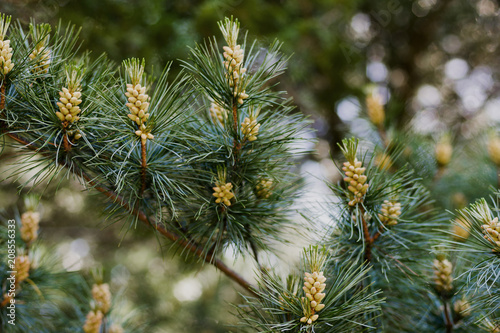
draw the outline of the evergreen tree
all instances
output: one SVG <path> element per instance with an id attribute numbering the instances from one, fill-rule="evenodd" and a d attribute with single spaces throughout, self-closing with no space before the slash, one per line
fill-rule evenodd
<path id="1" fill-rule="evenodd" d="M 416 134 L 408 140 L 403 134 L 388 129 L 381 97 L 371 90 L 366 99 L 366 116 L 373 126 L 362 141 L 354 138 L 342 140 L 339 171 L 344 180 L 330 185 L 333 199 L 319 214 L 329 216 L 332 223 L 323 227 L 310 212 L 300 212 L 311 221 L 308 231 L 294 219 L 293 201 L 302 195 L 300 177 L 296 176 L 296 161 L 309 151 L 301 146 L 310 123 L 277 88 L 276 78 L 284 72 L 288 59 L 280 51 L 279 41 L 264 49 L 246 39 L 237 20 L 229 17 L 218 23 L 224 42 L 213 38 L 192 48 L 180 74 L 171 80 L 168 64 L 159 76 L 148 75 L 145 59 L 127 58 L 120 67 L 102 55 L 94 59 L 89 52 L 77 57 L 78 31 L 72 26 L 59 26 L 53 31 L 49 25 L 32 22 L 27 29 L 19 23 L 11 26 L 11 17 L 0 15 L 0 126 L 4 147 L 20 148 L 23 154 L 14 167 L 13 177 L 30 175 L 29 183 L 57 182 L 71 176 L 106 199 L 106 214 L 110 220 L 122 220 L 127 231 L 135 232 L 140 222 L 175 244 L 175 248 L 185 256 L 213 265 L 243 288 L 243 303 L 235 306 L 243 330 L 263 332 L 455 332 L 498 331 L 499 322 L 494 291 L 498 274 L 497 255 L 499 226 L 497 200 L 490 209 L 484 200 L 459 211 L 452 229 L 445 213 L 436 202 L 436 185 L 446 174 L 453 156 L 452 136 L 445 132 L 435 146 Z M 136 332 L 147 328 L 130 325 L 112 311 L 111 292 L 99 273 L 87 289 L 77 275 L 57 271 L 32 254 L 37 234 L 37 216 L 33 204 L 27 204 L 15 240 L 20 254 L 11 259 L 8 249 L 11 222 L 7 218 L 2 235 L 2 329 L 13 330 L 6 320 L 10 300 L 20 300 L 14 331 Z M 287 242 L 284 229 L 312 234 L 321 238 L 303 251 L 301 264 L 287 274 L 261 264 L 262 252 L 273 253 L 275 244 Z M 253 285 L 220 259 L 229 248 L 235 256 L 250 257 L 258 264 L 257 285 Z M 498 139 L 492 134 L 488 148 L 491 160 L 498 165 Z M 16 296 L 9 296 L 8 268 L 14 267 Z M 52 291 L 60 298 L 39 297 Z M 59 280 L 64 281 L 64 287 L 56 287 Z M 62 293 L 66 289 L 79 292 Z"/>

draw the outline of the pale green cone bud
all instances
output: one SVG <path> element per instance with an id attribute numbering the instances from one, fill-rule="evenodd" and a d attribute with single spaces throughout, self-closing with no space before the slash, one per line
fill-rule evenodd
<path id="1" fill-rule="evenodd" d="M 98 310 L 99 311 L 91 311 L 87 314 L 85 324 L 84 322 L 83 331 L 86 333 L 99 333 L 100 331 L 101 326 L 103 318 L 104 317 L 102 312 Z"/>

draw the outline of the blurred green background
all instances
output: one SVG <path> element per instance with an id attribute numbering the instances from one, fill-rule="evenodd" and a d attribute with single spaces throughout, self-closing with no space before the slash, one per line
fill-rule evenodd
<path id="1" fill-rule="evenodd" d="M 180 60 L 187 60 L 189 48 L 213 35 L 221 40 L 216 21 L 232 15 L 239 19 L 243 30 L 248 30 L 250 40 L 257 39 L 263 48 L 276 38 L 283 42 L 283 52 L 293 55 L 279 87 L 294 98 L 298 111 L 312 116 L 318 141 L 317 152 L 303 161 L 301 170 L 335 181 L 339 176 L 329 156 L 337 152 L 336 143 L 350 133 L 372 140 L 379 141 L 366 116 L 364 97 L 368 86 L 373 85 L 383 97 L 386 109 L 386 126 L 390 135 L 416 133 L 427 143 L 420 158 L 432 159 L 433 145 L 444 132 L 450 132 L 455 150 L 449 172 L 444 175 L 434 193 L 440 207 L 452 209 L 487 193 L 489 186 L 497 186 L 496 168 L 489 162 L 485 145 L 485 133 L 500 122 L 499 73 L 499 4 L 492 0 L 422 0 L 414 1 L 392 0 L 246 0 L 173 1 L 159 0 L 1 0 L 0 10 L 27 25 L 31 19 L 52 24 L 71 22 L 82 27 L 82 50 L 91 49 L 96 57 L 103 52 L 118 63 L 129 57 L 144 57 L 154 71 L 159 71 L 170 61 L 174 61 L 174 71 L 180 71 Z M 125 234 L 120 222 L 113 224 L 97 213 L 101 210 L 99 196 L 88 196 L 77 182 L 65 180 L 56 194 L 54 183 L 44 192 L 41 231 L 45 243 L 57 244 L 65 268 L 86 270 L 101 263 L 115 293 L 123 291 L 124 308 L 143 310 L 138 320 L 149 321 L 152 332 L 227 332 L 236 319 L 231 316 L 231 303 L 239 302 L 238 287 L 210 267 L 203 267 L 198 263 L 186 263 L 183 257 L 168 252 L 171 244 L 158 241 L 150 231 L 140 227 Z M 23 209 L 14 183 L 1 182 L 0 202 L 14 214 L 14 208 Z M 237 260 L 235 267 L 251 280 L 253 266 Z M 308 179 L 308 186 L 318 192 L 318 179 Z M 2 173 L 9 167 L 0 160 Z"/>

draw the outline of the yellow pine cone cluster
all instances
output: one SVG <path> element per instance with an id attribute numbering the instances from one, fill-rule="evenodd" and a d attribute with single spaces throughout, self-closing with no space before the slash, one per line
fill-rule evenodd
<path id="1" fill-rule="evenodd" d="M 325 298 L 325 293 L 322 293 L 326 287 L 325 283 L 326 279 L 323 274 L 323 272 L 319 272 L 307 273 L 306 271 L 304 279 L 305 280 L 303 289 L 305 293 L 308 304 L 308 308 L 304 310 L 304 317 L 300 318 L 300 322 L 304 323 L 311 324 L 319 318 L 319 316 L 316 312 L 320 311 L 326 306 L 320 302 Z"/>
<path id="2" fill-rule="evenodd" d="M 348 190 L 355 196 L 349 203 L 350 206 L 354 206 L 358 203 L 363 201 L 363 197 L 367 191 L 369 185 L 366 184 L 367 178 L 363 173 L 365 172 L 366 168 L 362 167 L 362 163 L 355 158 L 354 161 L 354 165 L 349 162 L 344 162 L 342 170 L 344 171 L 346 176 L 344 180 L 348 185 Z"/>
<path id="3" fill-rule="evenodd" d="M 234 195 L 231 191 L 233 187 L 231 183 L 222 184 L 224 183 L 222 183 L 213 188 L 214 191 L 213 196 L 217 198 L 215 203 L 223 203 L 227 206 L 231 206 L 231 202 L 230 201 L 234 196 Z"/>
<path id="4" fill-rule="evenodd" d="M 82 95 L 78 88 L 76 89 L 70 89 L 63 87 L 59 94 L 60 95 L 59 102 L 57 102 L 57 107 L 58 105 L 60 111 L 56 113 L 57 117 L 62 121 L 66 121 L 72 123 L 80 119 L 78 115 L 81 111 L 79 106 L 82 102 L 81 97 Z"/>
<path id="5" fill-rule="evenodd" d="M 453 237 L 455 241 L 464 241 L 469 237 L 470 233 L 470 225 L 465 221 L 461 218 L 458 218 L 455 220 L 455 224 L 453 224 L 452 229 Z"/>
<path id="6" fill-rule="evenodd" d="M 237 98 L 239 104 L 243 104 L 244 100 L 245 99 L 249 97 L 249 95 L 244 92 L 246 91 L 239 92 L 235 91 L 234 93 L 234 97 L 238 97 Z"/>
<path id="7" fill-rule="evenodd" d="M 273 185 L 273 181 L 269 179 L 264 178 L 259 181 L 256 186 L 256 196 L 260 199 L 265 199 L 269 198 L 272 193 L 271 188 L 272 190 Z"/>
<path id="8" fill-rule="evenodd" d="M 498 217 L 496 217 L 488 223 L 481 226 L 483 230 L 484 236 L 485 239 L 489 241 L 497 247 L 492 251 L 496 252 L 500 252 L 500 223 Z"/>
<path id="9" fill-rule="evenodd" d="M 143 125 L 140 125 L 139 129 L 135 131 L 135 134 L 141 138 L 142 143 L 146 143 L 147 139 L 151 139 L 150 140 L 154 139 L 154 137 L 146 127 L 145 124 L 141 124 Z"/>
<path id="10" fill-rule="evenodd" d="M 367 112 L 370 119 L 373 124 L 377 126 L 381 126 L 385 119 L 385 113 L 383 105 L 381 96 L 375 93 L 371 93 L 373 94 L 368 95 L 366 99 Z"/>
<path id="11" fill-rule="evenodd" d="M 398 202 L 392 202 L 384 199 L 384 203 L 382 205 L 381 209 L 381 213 L 377 214 L 381 222 L 385 225 L 389 226 L 393 226 L 397 224 L 398 219 L 401 214 L 401 204 Z"/>
<path id="12" fill-rule="evenodd" d="M 37 234 L 39 227 L 40 215 L 38 212 L 28 211 L 23 213 L 21 217 L 21 227 L 20 231 L 21 233 L 21 237 L 24 242 L 29 243 L 37 239 Z"/>
<path id="13" fill-rule="evenodd" d="M 210 115 L 212 118 L 214 122 L 218 122 L 222 125 L 224 126 L 224 121 L 227 116 L 227 110 L 215 102 L 211 103 L 210 111 Z"/>
<path id="14" fill-rule="evenodd" d="M 29 276 L 29 272 L 31 264 L 29 257 L 26 255 L 20 255 L 15 258 L 15 269 L 13 269 L 17 272 L 16 275 L 16 283 L 19 284 L 23 281 L 27 279 Z"/>
<path id="15" fill-rule="evenodd" d="M 3 75 L 7 75 L 12 69 L 14 67 L 14 63 L 12 61 L 13 50 L 10 46 L 10 40 L 3 40 L 3 38 L 0 38 L 0 71 Z"/>
<path id="16" fill-rule="evenodd" d="M 236 45 L 232 46 L 223 46 L 224 51 L 223 55 L 225 60 L 224 61 L 224 65 L 228 73 L 225 75 L 228 79 L 230 87 L 237 87 L 241 77 L 246 71 L 246 69 L 242 67 L 244 55 L 244 52 L 240 45 Z M 245 93 L 245 91 L 239 91 L 239 89 L 234 89 L 234 95 L 238 100 L 238 104 L 243 104 L 244 99 L 248 98 L 248 94 Z"/>
<path id="17" fill-rule="evenodd" d="M 111 294 L 109 289 L 109 285 L 106 283 L 104 284 L 94 284 L 92 288 L 92 294 L 93 298 L 96 303 L 96 308 L 100 310 L 103 314 L 106 314 L 109 310 L 111 306 Z"/>
<path id="18" fill-rule="evenodd" d="M 261 125 L 257 123 L 257 121 L 255 117 L 245 117 L 243 123 L 241 123 L 242 127 L 242 131 L 244 135 L 250 142 L 253 141 L 257 140 L 257 136 L 259 131 L 260 126 Z"/>
<path id="19" fill-rule="evenodd" d="M 84 324 L 83 329 L 85 333 L 99 333 L 102 322 L 104 316 L 102 312 L 98 310 L 96 311 L 91 311 L 87 314 L 85 323 Z"/>
<path id="20" fill-rule="evenodd" d="M 499 167 L 500 167 L 500 137 L 496 136 L 491 136 L 488 142 L 488 152 L 491 160 Z"/>
<path id="21" fill-rule="evenodd" d="M 146 94 L 146 88 L 138 84 L 134 86 L 131 84 L 127 84 L 127 91 L 125 94 L 129 102 L 126 105 L 129 109 L 131 113 L 127 116 L 139 126 L 145 123 L 149 117 L 149 113 L 147 113 L 149 106 L 149 102 L 147 102 L 149 98 L 148 94 Z"/>
<path id="22" fill-rule="evenodd" d="M 154 136 L 146 128 L 145 123 L 149 117 L 149 113 L 147 113 L 149 106 L 149 97 L 146 93 L 146 88 L 141 86 L 140 84 L 132 85 L 134 84 L 127 84 L 127 91 L 124 95 L 127 97 L 128 103 L 125 104 L 129 109 L 131 113 L 127 115 L 131 120 L 135 122 L 140 128 L 134 133 L 141 138 L 141 140 L 144 144 L 148 139 L 154 139 Z"/>
<path id="23" fill-rule="evenodd" d="M 239 44 L 231 47 L 229 46 L 223 46 L 224 54 L 223 52 L 224 60 L 224 65 L 229 74 L 227 74 L 229 81 L 230 86 L 233 87 L 238 84 L 241 75 L 245 73 L 246 69 L 242 67 L 244 56 L 244 51 Z"/>
<path id="24" fill-rule="evenodd" d="M 433 263 L 434 273 L 434 284 L 436 291 L 441 292 L 450 292 L 453 288 L 452 284 L 453 280 L 452 274 L 453 266 L 451 262 L 446 259 L 435 259 Z"/>
<path id="25" fill-rule="evenodd" d="M 37 62 L 31 70 L 32 74 L 44 74 L 48 73 L 48 69 L 50 64 L 50 52 L 48 48 L 44 46 L 44 42 L 40 42 L 35 48 L 29 56 L 30 59 L 33 60 L 38 59 Z"/>
<path id="26" fill-rule="evenodd" d="M 123 328 L 119 325 L 117 324 L 113 324 L 109 329 L 108 333 L 124 333 L 124 332 Z"/>
<path id="27" fill-rule="evenodd" d="M 6 35 L 8 28 L 10 24 L 11 17 L 4 14 L 0 14 L 0 74 L 7 75 L 11 71 L 15 64 L 12 61 L 13 50 L 10 46 L 10 40 L 6 39 Z"/>
<path id="28" fill-rule="evenodd" d="M 435 152 L 435 157 L 437 162 L 439 166 L 445 166 L 450 162 L 452 155 L 453 151 L 453 147 L 449 141 L 450 140 L 443 139 L 436 145 Z"/>
<path id="29" fill-rule="evenodd" d="M 455 314 L 460 314 L 461 318 L 469 316 L 471 313 L 470 304 L 464 299 L 460 299 L 456 301 L 455 302 L 453 306 Z"/>

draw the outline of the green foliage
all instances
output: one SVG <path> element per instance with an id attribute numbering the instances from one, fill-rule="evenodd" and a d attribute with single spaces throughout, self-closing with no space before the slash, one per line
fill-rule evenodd
<path id="1" fill-rule="evenodd" d="M 263 270 L 259 283 L 258 297 L 244 297 L 248 305 L 239 307 L 238 311 L 243 320 L 242 327 L 248 327 L 251 332 L 359 332 L 371 331 L 375 320 L 380 313 L 380 305 L 383 301 L 378 290 L 371 293 L 367 275 L 368 269 L 361 266 L 349 265 L 344 265 L 340 259 L 327 253 L 319 254 L 324 258 L 317 258 L 318 248 L 305 249 L 303 256 L 304 261 L 300 267 L 285 278 L 271 271 Z M 326 305 L 318 314 L 318 319 L 311 324 L 303 323 L 299 319 L 305 315 L 303 307 L 305 294 L 302 288 L 304 284 L 303 275 L 307 272 L 311 273 L 314 268 L 321 269 L 326 264 L 323 274 L 326 278 L 326 288 L 323 292 L 327 295 L 322 301 Z"/>

